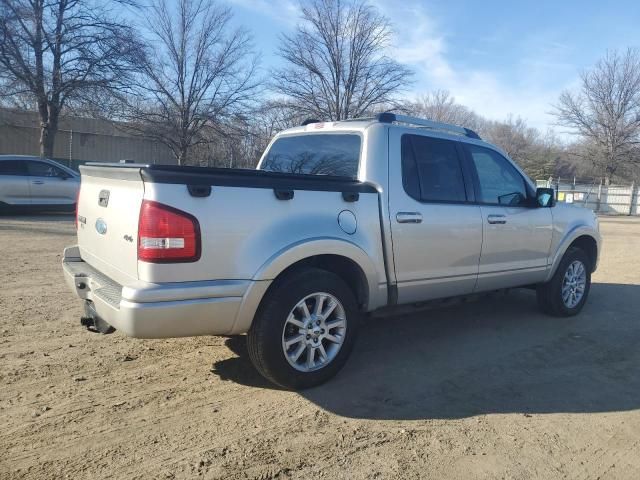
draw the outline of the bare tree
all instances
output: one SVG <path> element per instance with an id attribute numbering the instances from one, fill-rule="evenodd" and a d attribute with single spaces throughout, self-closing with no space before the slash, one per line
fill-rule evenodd
<path id="1" fill-rule="evenodd" d="M 488 141 L 499 146 L 513 159 L 522 164 L 526 159 L 529 153 L 536 145 L 541 143 L 541 133 L 536 129 L 528 126 L 523 118 L 510 116 L 504 121 L 485 121 L 481 129 L 483 137 Z"/>
<path id="2" fill-rule="evenodd" d="M 130 122 L 132 128 L 167 145 L 181 164 L 187 162 L 191 148 L 217 141 L 219 133 L 223 133 L 222 124 L 247 108 L 251 104 L 259 82 L 256 77 L 257 60 L 253 54 L 251 37 L 244 30 L 231 28 L 232 13 L 228 8 L 222 7 L 211 0 L 179 0 L 171 6 L 166 0 L 157 0 L 150 8 L 145 26 L 150 43 L 140 66 L 140 73 L 136 86 L 137 96 L 128 98 L 123 116 Z"/>
<path id="3" fill-rule="evenodd" d="M 86 0 L 0 0 L 0 99 L 10 103 L 15 102 L 20 106 L 35 106 L 39 114 L 40 124 L 40 156 L 52 156 L 58 125 L 59 114 L 70 104 L 88 99 L 100 91 L 124 88 L 132 61 L 138 50 L 133 30 L 111 13 L 110 2 Z"/>
<path id="4" fill-rule="evenodd" d="M 483 138 L 489 142 L 498 146 L 523 168 L 530 177 L 535 179 L 545 178 L 555 173 L 555 169 L 560 159 L 564 154 L 563 149 L 553 132 L 543 135 L 538 129 L 528 126 L 525 120 L 519 117 L 510 116 L 504 121 L 495 121 L 483 120 L 479 130 Z"/>
<path id="5" fill-rule="evenodd" d="M 403 106 L 410 114 L 436 121 L 453 124 L 477 130 L 482 122 L 482 118 L 469 108 L 456 102 L 455 98 L 446 90 L 436 90 L 427 94 L 419 96 L 415 101 L 409 102 Z"/>
<path id="6" fill-rule="evenodd" d="M 252 120 L 250 130 L 256 137 L 259 153 L 265 150 L 272 138 L 279 132 L 286 129 L 301 125 L 307 119 L 303 117 L 295 106 L 288 102 L 282 101 L 268 100 L 261 105 L 252 116 Z"/>
<path id="7" fill-rule="evenodd" d="M 616 51 L 609 52 L 598 62 L 592 70 L 581 74 L 581 84 L 577 93 L 566 91 L 562 93 L 554 112 L 560 124 L 570 128 L 595 148 L 586 149 L 590 154 L 589 158 L 600 175 L 604 176 L 607 182 L 624 168 L 640 163 L 638 148 L 640 141 L 640 50 L 630 48 L 624 54 Z"/>
<path id="8" fill-rule="evenodd" d="M 508 116 L 504 121 L 490 120 L 479 115 L 467 107 L 456 102 L 454 97 L 447 90 L 437 90 L 404 104 L 402 110 L 411 114 L 434 120 L 458 125 L 473 129 L 485 140 L 499 147 L 521 166 L 530 177 L 535 179 L 546 178 L 552 175 L 556 175 L 559 168 L 575 170 L 569 159 L 569 154 L 566 147 L 551 130 L 544 134 L 537 129 L 529 126 L 525 120 L 519 117 Z"/>
<path id="9" fill-rule="evenodd" d="M 567 157 L 563 147 L 551 131 L 544 136 L 538 129 L 528 126 L 524 119 L 510 116 L 504 121 L 489 120 L 477 114 L 467 107 L 456 102 L 454 97 L 447 90 L 437 90 L 425 95 L 420 96 L 414 101 L 410 101 L 403 104 L 400 110 L 407 113 L 436 121 L 458 125 L 473 129 L 484 139 L 498 146 L 523 168 L 533 178 L 544 178 L 554 174 L 559 162 Z"/>
<path id="10" fill-rule="evenodd" d="M 393 33 L 389 21 L 372 6 L 361 0 L 312 0 L 301 4 L 301 22 L 293 35 L 282 35 L 278 54 L 287 62 L 284 67 L 274 72 L 273 89 L 292 101 L 301 114 L 324 120 L 341 120 L 360 116 L 381 104 L 392 102 L 395 95 L 410 83 L 412 73 L 386 54 Z"/>

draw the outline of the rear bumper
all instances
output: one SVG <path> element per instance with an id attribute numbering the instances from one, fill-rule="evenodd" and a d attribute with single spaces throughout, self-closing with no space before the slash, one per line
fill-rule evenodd
<path id="1" fill-rule="evenodd" d="M 125 287 L 112 280 L 81 259 L 78 248 L 74 246 L 65 249 L 62 262 L 65 280 L 70 289 L 80 298 L 93 303 L 93 308 L 99 317 L 128 336 L 140 338 L 162 338 L 207 335 L 226 335 L 246 333 L 260 301 L 270 282 L 242 280 L 229 280 L 152 284 L 139 281 Z"/>

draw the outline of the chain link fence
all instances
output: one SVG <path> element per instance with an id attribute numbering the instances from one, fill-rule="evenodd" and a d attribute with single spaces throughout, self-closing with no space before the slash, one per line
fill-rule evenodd
<path id="1" fill-rule="evenodd" d="M 592 209 L 595 213 L 615 215 L 640 215 L 640 203 L 639 186 L 634 183 L 623 185 L 606 185 L 600 180 L 582 180 L 574 179 L 567 181 L 560 178 L 550 178 L 546 180 L 537 180 L 537 187 L 550 187 L 556 189 L 556 198 L 558 202 L 573 204 Z"/>

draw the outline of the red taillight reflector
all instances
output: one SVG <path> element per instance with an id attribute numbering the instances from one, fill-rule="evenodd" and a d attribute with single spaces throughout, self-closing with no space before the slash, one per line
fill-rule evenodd
<path id="1" fill-rule="evenodd" d="M 140 210 L 138 237 L 138 260 L 153 263 L 163 263 L 196 262 L 200 257 L 200 230 L 198 220 L 190 214 L 157 202 L 144 200 Z"/>

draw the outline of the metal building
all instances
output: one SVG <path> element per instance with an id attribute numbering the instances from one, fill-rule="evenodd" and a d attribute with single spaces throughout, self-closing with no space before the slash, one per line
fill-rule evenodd
<path id="1" fill-rule="evenodd" d="M 97 162 L 113 162 L 125 159 L 143 163 L 176 164 L 175 157 L 166 146 L 156 141 L 130 133 L 112 122 L 96 119 L 76 117 L 61 117 L 54 147 L 54 159 L 75 168 L 80 164 L 90 161 Z M 0 108 L 0 154 L 40 155 L 39 139 L 40 135 L 38 112 Z"/>

